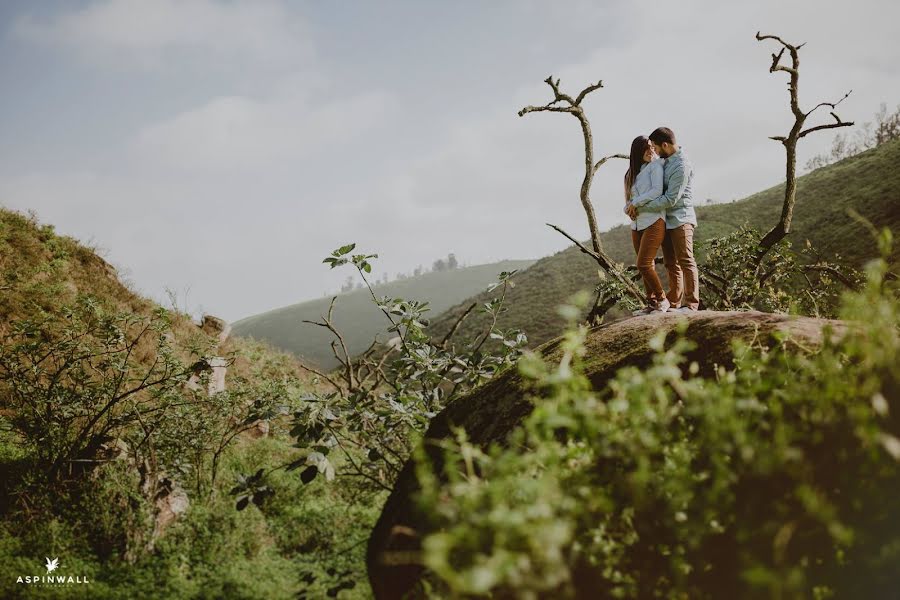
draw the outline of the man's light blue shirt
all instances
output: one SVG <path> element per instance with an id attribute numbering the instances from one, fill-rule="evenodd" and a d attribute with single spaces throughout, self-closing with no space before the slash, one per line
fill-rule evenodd
<path id="1" fill-rule="evenodd" d="M 681 148 L 676 152 L 664 160 L 664 192 L 656 198 L 636 198 L 632 203 L 639 213 L 654 212 L 665 210 L 666 216 L 666 229 L 673 229 L 688 223 L 696 227 L 697 223 L 692 196 L 693 167 Z"/>

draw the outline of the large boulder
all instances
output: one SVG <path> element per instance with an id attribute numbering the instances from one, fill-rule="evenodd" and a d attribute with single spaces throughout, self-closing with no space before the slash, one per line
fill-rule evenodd
<path id="1" fill-rule="evenodd" d="M 732 364 L 732 343 L 737 340 L 771 342 L 775 333 L 786 333 L 807 348 L 821 341 L 823 325 L 830 324 L 837 330 L 841 330 L 841 322 L 756 312 L 724 312 L 700 311 L 690 315 L 669 313 L 629 319 L 592 328 L 587 337 L 586 371 L 595 389 L 601 390 L 620 367 L 649 365 L 653 355 L 649 342 L 662 329 L 674 338 L 676 323 L 687 318 L 686 337 L 697 345 L 688 355 L 688 360 L 698 362 L 701 376 L 711 374 L 719 366 Z M 368 574 L 377 599 L 401 598 L 413 591 L 422 574 L 422 570 L 412 559 L 420 548 L 421 537 L 427 533 L 426 522 L 417 511 L 413 497 L 418 488 L 413 464 L 407 461 L 370 537 L 367 555 Z M 468 395 L 452 403 L 432 420 L 426 434 L 426 448 L 434 464 L 441 465 L 440 455 L 428 441 L 446 438 L 451 435 L 451 427 L 462 426 L 472 442 L 485 446 L 493 442 L 502 442 L 532 410 L 533 406 L 527 397 L 526 384 L 515 370 L 509 370 Z M 552 340 L 539 349 L 549 362 L 559 361 L 559 340 Z"/>

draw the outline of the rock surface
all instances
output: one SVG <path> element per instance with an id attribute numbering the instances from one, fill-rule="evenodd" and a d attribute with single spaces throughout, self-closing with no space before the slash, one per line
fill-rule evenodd
<path id="1" fill-rule="evenodd" d="M 174 481 L 164 476 L 160 482 L 158 491 L 154 501 L 156 512 L 153 529 L 148 550 L 152 550 L 156 542 L 163 534 L 166 528 L 170 525 L 181 515 L 186 512 L 190 505 L 189 499 L 185 491 Z"/>
<path id="2" fill-rule="evenodd" d="M 225 357 L 209 357 L 197 361 L 192 367 L 193 373 L 185 383 L 185 385 L 188 389 L 197 390 L 201 390 L 201 376 L 204 372 L 208 372 L 207 389 L 207 393 L 211 396 L 225 390 L 225 379 L 229 362 Z"/>
<path id="3" fill-rule="evenodd" d="M 204 332 L 211 336 L 216 338 L 220 344 L 225 342 L 231 332 L 231 325 L 223 319 L 210 315 L 203 315 L 200 327 Z"/>
<path id="4" fill-rule="evenodd" d="M 697 347 L 687 355 L 690 361 L 698 361 L 701 374 L 710 374 L 720 365 L 728 365 L 732 362 L 731 343 L 736 340 L 769 342 L 777 332 L 784 332 L 808 348 L 821 340 L 823 326 L 829 324 L 838 331 L 842 328 L 840 322 L 756 312 L 724 312 L 700 311 L 696 314 L 684 315 L 670 313 L 633 318 L 595 327 L 589 333 L 587 341 L 586 371 L 595 389 L 601 390 L 620 367 L 631 365 L 638 367 L 649 364 L 654 354 L 648 343 L 657 332 L 664 329 L 674 339 L 676 323 L 688 319 L 686 335 Z M 417 512 L 413 500 L 417 485 L 412 463 L 406 463 L 369 539 L 367 558 L 368 573 L 376 599 L 401 598 L 415 589 L 423 571 L 405 558 L 418 551 L 421 536 L 424 532 L 424 521 Z M 485 446 L 494 441 L 502 441 L 532 411 L 532 404 L 526 399 L 525 384 L 514 370 L 509 370 L 470 394 L 452 403 L 431 421 L 425 440 L 450 437 L 451 426 L 464 426 L 471 441 Z M 559 340 L 552 340 L 539 349 L 551 363 L 559 360 Z M 437 454 L 428 449 L 433 461 L 438 461 Z"/>

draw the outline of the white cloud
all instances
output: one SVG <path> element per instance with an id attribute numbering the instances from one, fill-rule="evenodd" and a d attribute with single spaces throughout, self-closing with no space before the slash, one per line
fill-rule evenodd
<path id="1" fill-rule="evenodd" d="M 238 0 L 231 2 L 219 2 L 212 0 L 96 0 L 81 9 L 54 15 L 45 19 L 23 16 L 14 24 L 14 33 L 27 40 L 74 50 L 84 58 L 106 62 L 123 62 L 145 66 L 157 66 L 167 59 L 174 62 L 184 60 L 184 52 L 197 52 L 220 59 L 243 61 L 249 59 L 265 63 L 286 64 L 308 59 L 314 51 L 310 34 L 304 22 L 280 3 L 266 0 Z"/>
<path id="2" fill-rule="evenodd" d="M 161 164 L 180 170 L 244 171 L 259 174 L 278 166 L 295 163 L 309 156 L 346 143 L 380 122 L 389 108 L 389 95 L 379 91 L 372 91 L 324 102 L 320 96 L 306 93 L 291 93 L 262 100 L 240 96 L 216 97 L 204 105 L 142 128 L 135 138 L 135 149 L 139 158 L 153 164 Z"/>

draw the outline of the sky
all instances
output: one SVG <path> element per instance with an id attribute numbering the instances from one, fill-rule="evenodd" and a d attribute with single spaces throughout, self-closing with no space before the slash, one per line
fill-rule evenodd
<path id="1" fill-rule="evenodd" d="M 234 320 L 336 291 L 350 271 L 330 271 L 321 259 L 348 242 L 375 254 L 374 275 L 404 273 L 453 252 L 466 265 L 549 255 L 568 247 L 568 241 L 544 224 L 555 223 L 583 240 L 590 237 L 578 195 L 583 173 L 583 144 L 577 120 L 568 114 L 536 113 L 518 117 L 520 107 L 548 103 L 552 93 L 543 81 L 552 73 L 572 95 L 599 79 L 605 86 L 585 99 L 598 157 L 628 151 L 632 139 L 662 125 L 671 127 L 695 166 L 695 201 L 728 202 L 780 183 L 784 176 L 784 152 L 769 136 L 785 134 L 791 125 L 785 73 L 768 73 L 775 44 L 754 39 L 758 29 L 801 44 L 800 101 L 805 108 L 852 93 L 839 107 L 844 120 L 869 121 L 881 103 L 900 105 L 900 47 L 895 40 L 900 4 L 892 0 L 725 2 L 721 0 L 619 1 L 436 1 L 118 0 L 56 1 L 3 0 L 0 9 L 0 205 L 36 213 L 40 221 L 95 247 L 138 292 L 196 314 L 203 312 Z M 626 161 L 611 161 L 600 169 L 591 196 L 602 230 L 623 223 L 621 185 Z M 802 139 L 798 164 L 831 147 L 832 131 Z"/>

